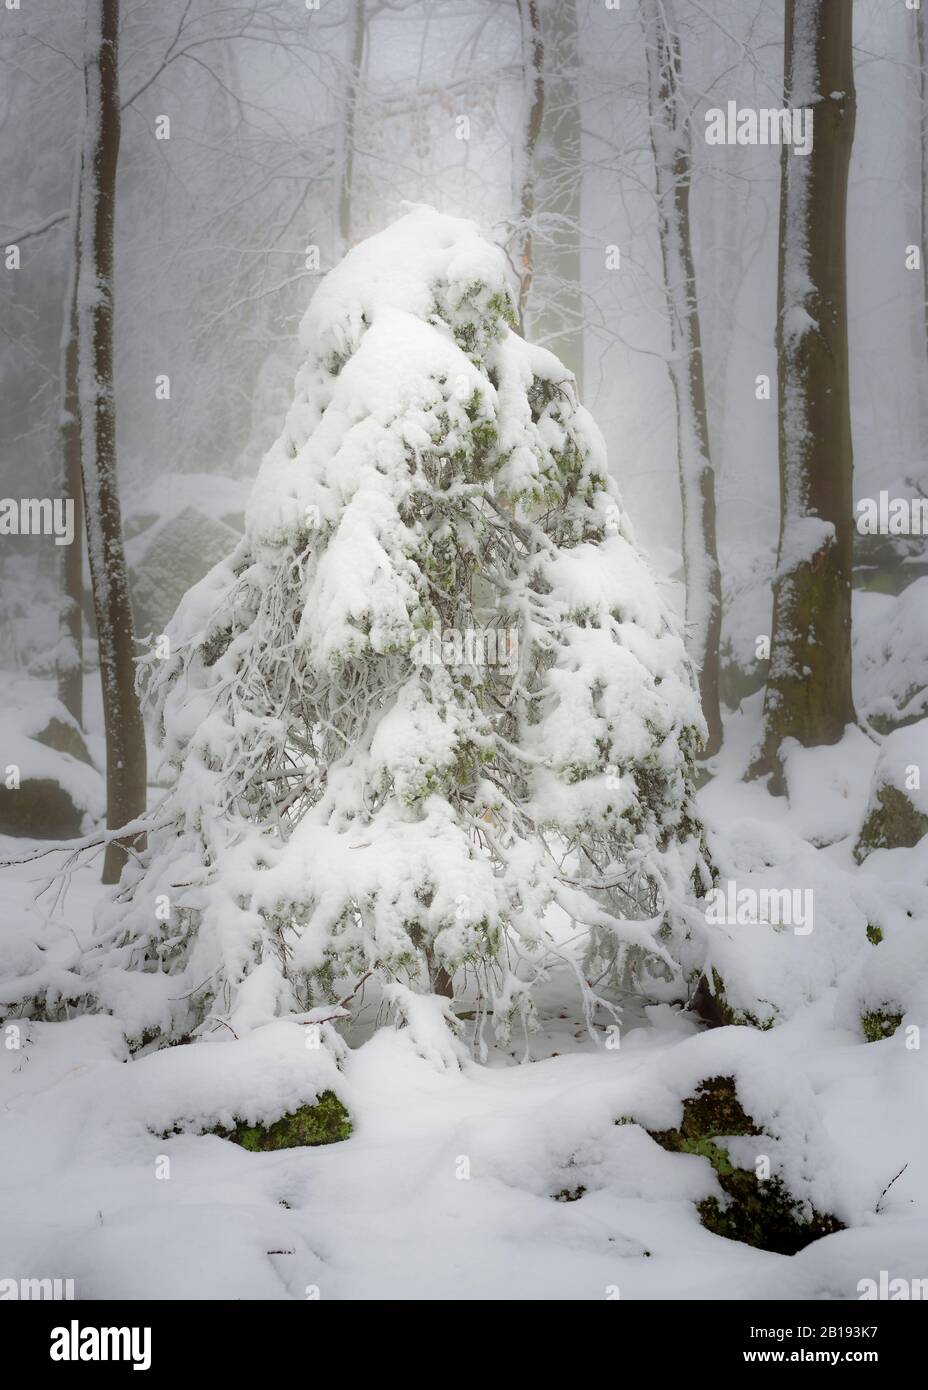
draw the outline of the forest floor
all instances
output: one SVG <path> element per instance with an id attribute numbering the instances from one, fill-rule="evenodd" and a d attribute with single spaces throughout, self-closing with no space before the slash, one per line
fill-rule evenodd
<path id="1" fill-rule="evenodd" d="M 907 916 L 925 864 L 918 850 L 877 851 L 858 869 L 851 854 L 876 749 L 861 733 L 836 750 L 814 750 L 792 767 L 790 804 L 740 780 L 758 716 L 756 699 L 729 721 L 727 745 L 699 799 L 722 876 L 768 875 L 815 886 L 815 927 L 805 935 L 764 926 L 731 929 L 719 962 L 731 1005 L 776 1006 L 776 1027 L 703 1030 L 688 1011 L 626 1002 L 618 1049 L 591 1041 L 568 970 L 554 973 L 541 1001 L 542 1024 L 524 1064 L 524 1042 L 458 1068 L 426 1032 L 377 1028 L 378 1000 L 367 1001 L 339 1072 L 325 1051 L 313 1062 L 298 1024 L 273 1024 L 245 1038 L 129 1058 L 118 1017 L 82 1016 L 63 1023 L 21 1022 L 20 1046 L 0 1048 L 0 1277 L 74 1278 L 79 1298 L 356 1298 L 360 1299 L 857 1298 L 860 1279 L 928 1276 L 928 1126 L 926 1049 L 907 1045 L 904 1027 L 883 1041 L 865 1042 L 855 1015 L 861 971 L 877 953 L 864 935 L 870 900 L 890 901 Z M 678 1124 L 681 1103 L 706 1077 L 734 1076 L 743 1105 L 767 1134 L 748 1143 L 769 1153 L 793 1193 L 846 1225 L 790 1257 L 757 1249 L 703 1229 L 695 1203 L 720 1191 L 708 1157 L 663 1150 L 647 1133 Z M 35 865 L 7 873 L 3 976 L 16 974 L 16 956 L 41 944 L 49 972 L 72 967 L 99 893 L 95 871 L 79 870 L 63 904 L 34 896 L 47 871 Z M 206 1128 L 244 1109 L 254 1092 L 271 1095 L 279 1113 L 304 1099 L 308 1065 L 317 1090 L 331 1084 L 351 1113 L 351 1138 L 326 1146 L 254 1154 L 213 1134 L 169 1131 Z"/>

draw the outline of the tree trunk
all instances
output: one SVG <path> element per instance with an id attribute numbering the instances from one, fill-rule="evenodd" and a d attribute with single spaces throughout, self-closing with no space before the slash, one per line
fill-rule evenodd
<path id="1" fill-rule="evenodd" d="M 852 451 L 849 396 L 845 234 L 848 174 L 856 112 L 852 51 L 852 0 L 787 0 L 785 40 L 785 100 L 788 107 L 814 109 L 812 151 L 797 156 L 784 142 L 781 156 L 780 244 L 777 329 L 779 453 L 781 513 L 770 664 L 764 707 L 765 741 L 755 772 L 771 771 L 770 790 L 785 792 L 780 749 L 784 738 L 794 738 L 805 747 L 838 742 L 854 716 L 851 667 Z"/>
<path id="2" fill-rule="evenodd" d="M 118 496 L 113 361 L 113 261 L 115 186 L 120 137 L 120 111 L 118 91 L 118 0 L 87 0 L 84 63 L 86 107 L 82 160 L 79 225 L 80 264 L 77 295 L 80 419 L 86 526 L 99 651 L 107 755 L 107 827 L 116 830 L 144 812 L 146 797 L 146 754 L 143 723 L 135 686 L 134 637 Z M 129 841 L 110 841 L 104 859 L 103 883 L 116 883 L 126 860 Z"/>
<path id="3" fill-rule="evenodd" d="M 915 13 L 919 74 L 920 120 L 919 137 L 920 165 L 920 228 L 924 323 L 925 329 L 924 346 L 928 354 L 928 36 L 926 32 L 925 9 L 921 6 Z"/>
<path id="4" fill-rule="evenodd" d="M 83 507 L 81 461 L 81 433 L 78 389 L 77 290 L 79 267 L 78 221 L 80 188 L 80 166 L 78 161 L 73 208 L 72 263 L 64 310 L 61 346 L 62 403 L 59 428 L 61 455 L 60 495 L 74 505 L 74 537 L 71 545 L 61 548 L 60 565 L 61 604 L 57 654 L 57 679 L 58 697 L 79 725 L 83 722 L 82 692 L 83 688 Z"/>
<path id="5" fill-rule="evenodd" d="M 527 308 L 533 281 L 535 194 L 535 150 L 542 127 L 545 105 L 544 64 L 544 46 L 538 4 L 538 0 L 518 0 L 522 39 L 523 92 L 525 105 L 525 115 L 521 146 L 516 167 L 516 196 L 518 203 L 518 227 L 516 241 L 516 270 L 519 280 L 519 330 L 524 334 Z"/>
<path id="6" fill-rule="evenodd" d="M 352 245 L 352 191 L 354 176 L 354 152 L 356 133 L 356 120 L 365 44 L 365 0 L 354 0 L 351 18 L 349 69 L 343 90 L 342 103 L 344 114 L 336 113 L 338 134 L 336 151 L 338 234 L 337 260 L 341 258 Z"/>
<path id="7" fill-rule="evenodd" d="M 545 237 L 535 245 L 535 271 L 539 293 L 529 307 L 532 337 L 554 351 L 575 376 L 580 394 L 583 388 L 583 306 L 581 246 L 582 143 L 576 0 L 546 0 L 543 11 L 544 59 L 544 111 L 537 153 L 536 205 L 545 225 Z"/>
<path id="8" fill-rule="evenodd" d="M 698 671 L 702 708 L 709 732 L 703 756 L 711 756 L 721 747 L 722 733 L 719 692 L 719 650 L 721 623 L 721 585 L 717 551 L 715 485 L 711 459 L 695 269 L 691 242 L 689 202 L 691 175 L 689 116 L 681 93 L 681 55 L 670 0 L 641 0 L 647 61 L 651 145 L 655 166 L 661 252 L 672 344 L 669 366 L 676 404 L 678 464 L 682 507 L 682 546 L 686 593 L 685 608 L 687 648 Z"/>

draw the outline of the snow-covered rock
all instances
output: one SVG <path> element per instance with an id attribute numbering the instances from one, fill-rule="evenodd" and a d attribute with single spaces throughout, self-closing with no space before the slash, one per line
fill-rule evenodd
<path id="1" fill-rule="evenodd" d="M 866 812 L 855 849 L 856 858 L 862 861 L 872 850 L 915 846 L 928 832 L 928 718 L 896 730 L 886 738 L 879 751 L 870 787 Z"/>
<path id="2" fill-rule="evenodd" d="M 88 832 L 105 811 L 105 790 L 102 777 L 92 764 L 81 730 L 62 705 L 48 693 L 48 685 L 26 679 L 14 679 L 3 683 L 3 694 L 8 702 L 0 718 L 0 834 L 41 839 L 68 839 Z"/>
<path id="3" fill-rule="evenodd" d="M 140 635 L 161 634 L 186 592 L 233 549 L 241 534 L 248 485 L 242 481 L 205 474 L 167 474 L 140 494 L 131 494 L 125 517 L 126 551 L 136 629 Z"/>
<path id="4" fill-rule="evenodd" d="M 897 597 L 857 590 L 853 593 L 853 624 L 854 696 L 858 714 L 882 734 L 928 716 L 928 623 L 924 620 L 928 600 L 928 577 L 923 577 L 904 589 Z"/>

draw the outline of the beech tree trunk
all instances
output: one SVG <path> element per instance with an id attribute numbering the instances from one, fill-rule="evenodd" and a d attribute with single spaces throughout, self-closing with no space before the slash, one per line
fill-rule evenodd
<path id="1" fill-rule="evenodd" d="M 516 196 L 518 204 L 518 229 L 516 243 L 516 270 L 519 280 L 519 317 L 520 333 L 525 331 L 526 313 L 532 288 L 534 264 L 535 168 L 535 150 L 542 127 L 545 105 L 544 62 L 544 46 L 538 0 L 518 0 L 522 37 L 523 86 L 525 111 L 521 145 L 516 166 Z"/>
<path id="2" fill-rule="evenodd" d="M 921 180 L 920 215 L 921 264 L 922 270 L 923 304 L 925 333 L 924 342 L 926 354 L 928 351 L 928 35 L 926 31 L 925 7 L 921 6 L 915 13 L 917 48 L 919 71 L 920 119 L 919 142 Z"/>
<path id="3" fill-rule="evenodd" d="M 544 52 L 544 111 L 537 151 L 536 207 L 545 225 L 545 235 L 535 243 L 536 294 L 529 310 L 532 337 L 552 349 L 575 376 L 580 394 L 583 389 L 583 329 L 584 309 L 582 287 L 581 233 L 583 166 L 576 0 L 545 0 L 542 12 Z"/>
<path id="4" fill-rule="evenodd" d="M 99 650 L 107 760 L 107 827 L 115 831 L 143 813 L 146 800 L 146 750 L 140 705 L 135 686 L 134 634 L 123 542 L 117 479 L 116 428 L 113 371 L 113 258 L 115 190 L 120 137 L 120 110 L 118 90 L 118 0 L 87 0 L 84 69 L 86 108 L 81 171 L 77 308 L 81 453 L 88 548 Z M 105 851 L 103 883 L 117 883 L 133 838 L 112 840 Z"/>
<path id="5" fill-rule="evenodd" d="M 338 134 L 336 151 L 338 236 L 338 259 L 352 246 L 352 193 L 354 177 L 354 152 L 356 133 L 356 119 L 364 55 L 365 33 L 365 0 L 354 0 L 351 16 L 350 44 L 348 76 L 344 84 L 342 100 L 344 118 L 338 117 Z"/>
<path id="6" fill-rule="evenodd" d="M 71 545 L 62 547 L 60 559 L 60 610 L 57 665 L 58 698 L 80 726 L 83 722 L 83 505 L 81 463 L 81 434 L 78 383 L 77 291 L 79 269 L 78 206 L 80 187 L 80 171 L 78 166 L 75 181 L 72 264 L 64 311 L 61 345 L 61 372 L 62 394 L 59 433 L 61 457 L 59 494 L 74 504 L 74 537 Z"/>
<path id="7" fill-rule="evenodd" d="M 672 346 L 669 368 L 676 403 L 678 464 L 683 519 L 682 546 L 686 593 L 685 610 L 687 648 L 698 671 L 702 709 L 709 730 L 703 756 L 715 754 L 723 742 L 719 690 L 719 650 L 721 626 L 721 583 L 717 549 L 715 485 L 711 456 L 695 270 L 691 239 L 689 202 L 691 178 L 690 121 L 681 89 L 681 53 L 671 0 L 641 0 L 647 62 L 651 145 L 655 164 L 660 244 Z"/>
<path id="8" fill-rule="evenodd" d="M 785 792 L 780 749 L 784 738 L 795 738 L 803 747 L 836 743 L 855 716 L 852 695 L 851 648 L 851 599 L 853 530 L 852 453 L 849 395 L 845 236 L 848 174 L 856 112 L 852 51 L 852 0 L 787 0 L 785 38 L 785 102 L 788 107 L 814 110 L 812 151 L 798 156 L 784 143 L 781 156 L 780 245 L 777 328 L 779 451 L 781 514 L 769 673 L 764 703 L 765 738 L 756 772 L 771 771 L 770 790 Z"/>

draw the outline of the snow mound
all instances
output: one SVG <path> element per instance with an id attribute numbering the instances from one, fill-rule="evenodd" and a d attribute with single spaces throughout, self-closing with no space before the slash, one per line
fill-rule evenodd
<path id="1" fill-rule="evenodd" d="M 18 836 L 27 834 L 40 838 L 69 838 L 89 832 L 105 813 L 105 784 L 100 774 L 89 762 L 80 730 L 63 705 L 49 694 L 46 683 L 15 677 L 3 683 L 4 708 L 0 715 L 0 832 Z"/>
<path id="2" fill-rule="evenodd" d="M 922 786 L 922 769 L 928 770 L 928 718 L 894 731 L 883 742 L 874 768 L 872 788 L 888 786 L 903 792 L 919 814 L 928 816 L 928 778 Z"/>
<path id="3" fill-rule="evenodd" d="M 928 598 L 928 580 L 928 575 L 917 580 L 895 598 L 888 595 L 856 591 L 853 596 L 854 695 L 859 715 L 880 732 L 887 732 L 901 725 L 914 722 L 928 714 L 928 628 L 924 617 Z"/>
<path id="4" fill-rule="evenodd" d="M 894 1038 L 893 1046 L 905 1046 L 907 1035 L 910 1048 L 917 1050 L 921 1045 L 921 1035 L 928 1027 L 928 922 L 924 916 L 919 920 L 900 923 L 882 940 L 860 956 L 856 967 L 848 972 L 841 982 L 835 1016 L 837 1025 L 859 1034 L 862 1029 L 871 1041 L 878 1040 L 877 1033 L 890 1038 L 900 1028 L 902 1036 Z"/>
<path id="5" fill-rule="evenodd" d="M 794 739 L 786 740 L 781 749 L 791 814 L 791 824 L 800 836 L 816 845 L 831 844 L 855 833 L 859 825 L 860 807 L 865 801 L 873 770 L 880 750 L 859 728 L 850 725 L 838 744 L 803 749 Z"/>
<path id="6" fill-rule="evenodd" d="M 859 860 L 874 850 L 915 846 L 928 832 L 928 788 L 922 786 L 922 774 L 928 763 L 928 719 L 893 731 L 882 743 L 873 773 L 866 810 L 855 853 Z"/>

